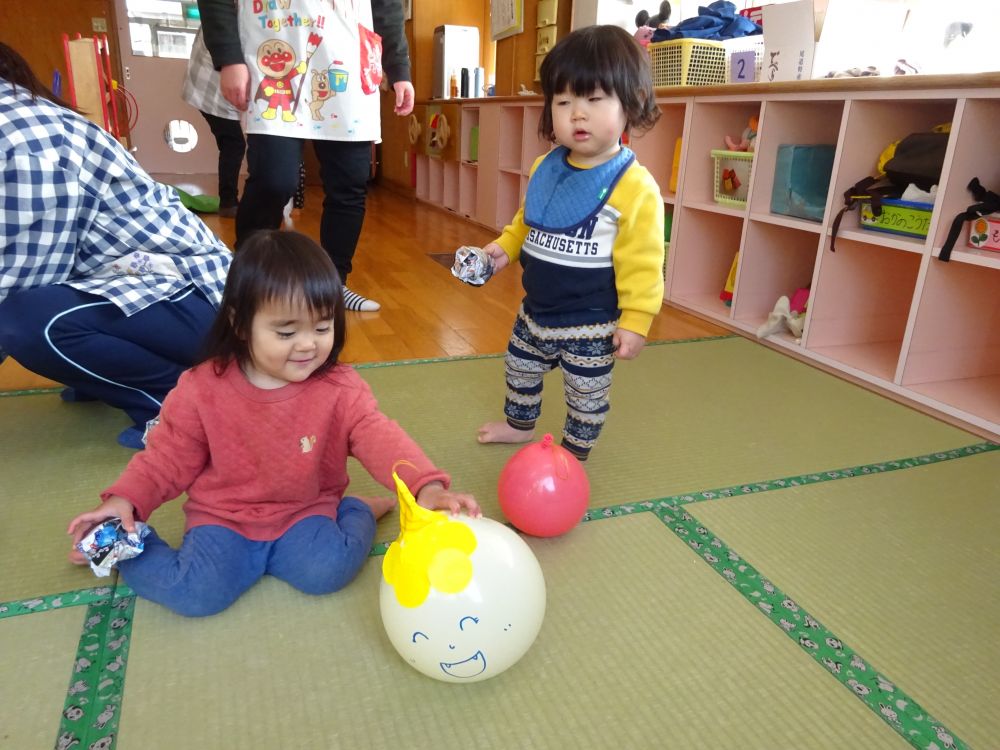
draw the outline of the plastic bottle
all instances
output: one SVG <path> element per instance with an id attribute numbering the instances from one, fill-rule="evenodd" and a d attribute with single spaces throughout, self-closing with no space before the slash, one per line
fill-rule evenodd
<path id="1" fill-rule="evenodd" d="M 450 98 L 458 98 L 458 84 L 457 77 L 454 71 L 450 75 L 450 82 L 449 86 Z"/>

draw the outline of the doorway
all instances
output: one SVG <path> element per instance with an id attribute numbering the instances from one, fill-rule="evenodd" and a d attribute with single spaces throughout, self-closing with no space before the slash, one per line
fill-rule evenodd
<path id="1" fill-rule="evenodd" d="M 217 148 L 208 126 L 201 114 L 181 99 L 181 91 L 193 40 L 201 23 L 196 0 L 114 0 L 121 60 L 123 85 L 134 95 L 138 116 L 130 136 L 134 156 L 147 172 L 156 175 L 181 175 L 216 174 Z M 214 179 L 207 183 L 205 192 L 216 192 Z"/>

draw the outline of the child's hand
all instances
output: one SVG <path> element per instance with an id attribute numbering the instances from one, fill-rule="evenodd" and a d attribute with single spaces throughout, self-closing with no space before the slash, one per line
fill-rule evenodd
<path id="1" fill-rule="evenodd" d="M 644 336 L 622 328 L 617 328 L 613 336 L 613 342 L 617 359 L 628 359 L 636 358 L 643 348 L 646 340 Z"/>
<path id="2" fill-rule="evenodd" d="M 447 510 L 456 516 L 463 507 L 469 516 L 478 517 L 482 515 L 481 509 L 474 497 L 470 494 L 453 492 L 448 490 L 439 482 L 430 482 L 422 487 L 416 497 L 418 504 L 429 510 Z"/>
<path id="3" fill-rule="evenodd" d="M 510 262 L 509 258 L 503 249 L 496 242 L 492 242 L 483 247 L 483 250 L 492 260 L 494 267 L 494 275 L 504 269 Z"/>
<path id="4" fill-rule="evenodd" d="M 124 529 L 129 532 L 135 532 L 134 507 L 128 500 L 119 496 L 113 496 L 101 503 L 96 509 L 78 515 L 70 523 L 66 533 L 72 535 L 74 547 L 91 528 L 104 521 L 113 517 L 121 518 Z"/>

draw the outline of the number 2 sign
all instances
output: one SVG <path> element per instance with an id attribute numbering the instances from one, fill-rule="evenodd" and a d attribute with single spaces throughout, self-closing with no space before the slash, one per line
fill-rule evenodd
<path id="1" fill-rule="evenodd" d="M 735 52 L 730 55 L 730 83 L 755 82 L 756 53 L 752 50 Z"/>

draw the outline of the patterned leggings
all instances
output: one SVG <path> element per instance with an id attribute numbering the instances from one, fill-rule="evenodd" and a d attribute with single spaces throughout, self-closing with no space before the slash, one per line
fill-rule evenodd
<path id="1" fill-rule="evenodd" d="M 617 320 L 585 325 L 562 327 L 547 327 L 539 325 L 522 308 L 519 312 L 509 343 L 505 360 L 507 389 L 504 410 L 509 425 L 519 430 L 532 430 L 540 414 L 543 375 L 558 366 L 562 369 L 567 410 L 562 445 L 580 460 L 586 460 L 602 429 L 609 407 L 609 394 L 614 363 L 613 335 L 617 327 Z"/>

